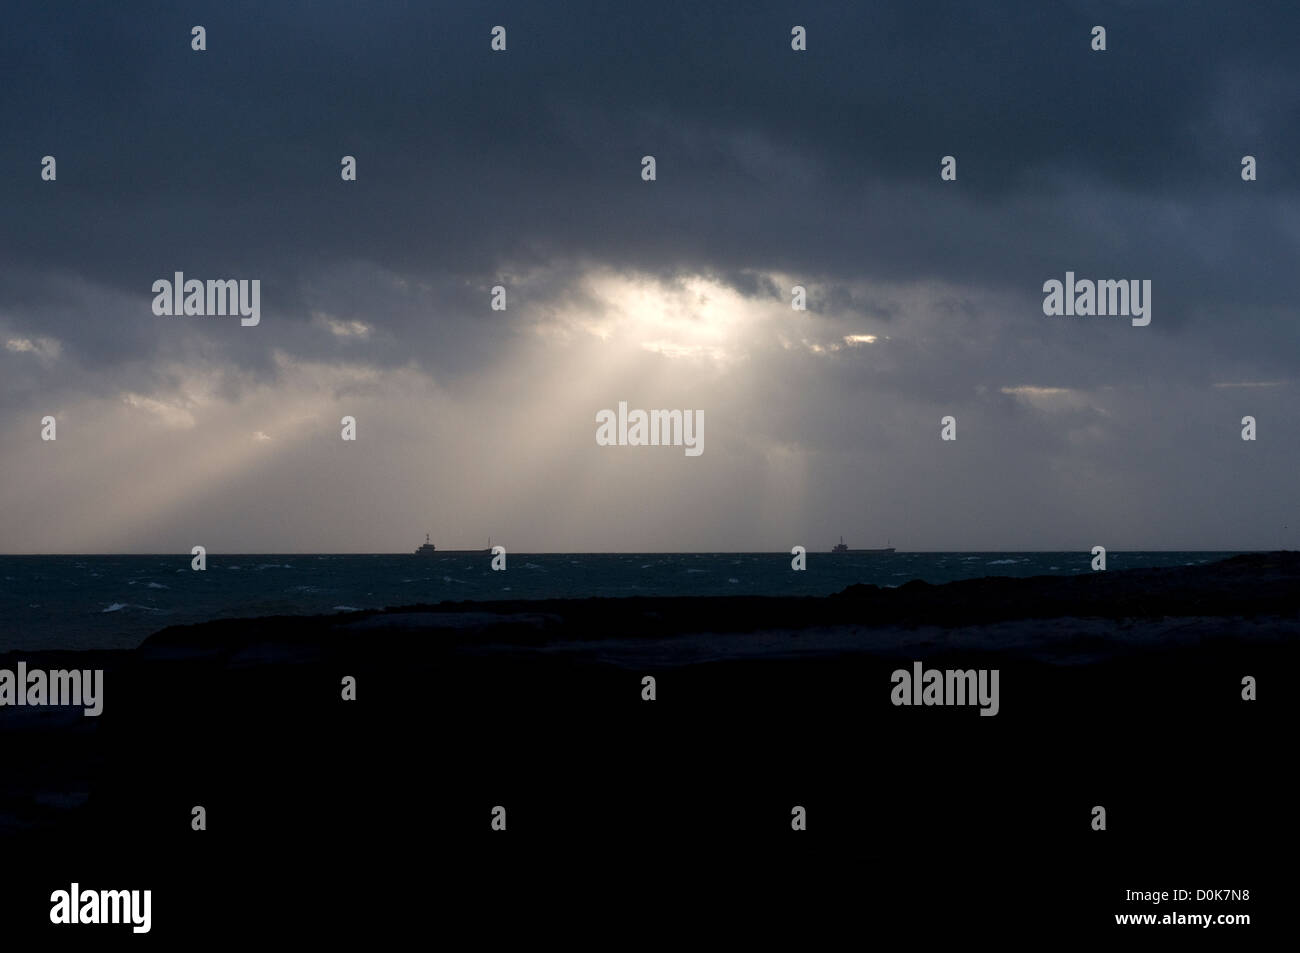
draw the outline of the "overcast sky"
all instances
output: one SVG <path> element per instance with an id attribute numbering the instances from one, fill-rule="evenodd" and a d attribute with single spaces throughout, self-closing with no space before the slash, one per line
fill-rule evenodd
<path id="1" fill-rule="evenodd" d="M 920 550 L 1300 548 L 1297 289 L 1300 284 L 1300 12 L 1293 3 L 747 3 L 721 13 L 699 0 L 618 4 L 223 3 L 10 3 L 0 41 L 0 552 L 405 551 L 431 534 L 444 549 L 501 542 L 513 551 L 826 550 L 842 533 L 852 545 Z M 261 321 L 154 315 L 152 283 L 179 270 L 188 278 L 261 280 Z M 1152 280 L 1152 321 L 1043 315 L 1043 282 L 1078 277 Z M 595 444 L 597 411 L 628 406 L 704 411 L 704 452 Z M 941 156 L 957 157 L 957 181 L 940 181 Z M 357 157 L 357 182 L 340 179 L 341 156 Z M 790 50 L 793 25 L 807 27 L 807 52 Z M 1258 181 L 1241 180 L 1242 156 L 1257 157 Z M 357 418 L 357 441 L 340 439 L 341 416 Z M 791 309 L 793 285 L 808 288 L 808 311 Z M 1107 51 L 1090 49 L 1093 25 L 1107 27 Z M 42 156 L 57 158 L 57 181 L 41 181 Z M 957 441 L 939 439 L 944 415 L 957 418 Z M 656 156 L 657 181 L 642 181 L 642 155 Z M 1257 418 L 1258 440 L 1241 440 L 1242 416 Z M 489 49 L 495 24 L 507 28 L 506 52 Z M 207 28 L 207 51 L 191 50 L 193 25 Z M 507 311 L 490 309 L 495 284 L 507 288 Z M 41 441 L 43 416 L 57 418 L 57 440 Z"/>

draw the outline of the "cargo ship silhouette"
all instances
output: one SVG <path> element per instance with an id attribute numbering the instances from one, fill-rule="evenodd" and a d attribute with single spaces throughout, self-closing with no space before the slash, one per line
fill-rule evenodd
<path id="1" fill-rule="evenodd" d="M 414 555 L 419 556 L 450 555 L 483 554 L 491 553 L 491 549 L 490 536 L 488 542 L 488 547 L 484 549 L 474 550 L 437 550 L 435 545 L 430 542 L 430 535 L 426 532 L 426 541 L 414 551 Z"/>
<path id="2" fill-rule="evenodd" d="M 890 554 L 895 552 L 895 548 L 891 547 L 875 549 L 849 549 L 841 536 L 840 542 L 832 547 L 831 553 L 836 554 L 864 554 L 868 555 L 877 554 Z"/>

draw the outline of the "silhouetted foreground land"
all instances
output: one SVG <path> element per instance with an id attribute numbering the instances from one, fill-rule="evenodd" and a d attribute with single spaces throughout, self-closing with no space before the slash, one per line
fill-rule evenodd
<path id="1" fill-rule="evenodd" d="M 598 935 L 612 945 L 648 935 L 672 937 L 700 917 L 729 936 L 794 929 L 810 949 L 849 939 L 944 930 L 971 937 L 1167 931 L 1180 938 L 1195 927 L 1115 927 L 1114 913 L 1251 913 L 1251 927 L 1222 927 L 1224 941 L 1280 929 L 1297 850 L 1293 780 L 1300 622 L 1300 554 L 1273 552 L 1197 567 L 850 589 L 832 598 L 681 598 L 442 604 L 322 617 L 221 621 L 160 631 L 134 651 L 0 656 L 0 667 L 105 668 L 104 715 L 93 719 L 69 710 L 0 709 L 0 818 L 13 886 L 0 903 L 7 921 L 39 926 L 49 914 L 49 892 L 69 884 L 153 888 L 155 935 L 247 934 L 262 919 L 289 931 L 373 936 L 468 927 L 481 945 L 506 936 Z M 999 714 L 988 718 L 975 706 L 894 706 L 890 673 L 919 661 L 927 668 L 999 670 Z M 1125 890 L 1250 889 L 1249 903 L 1125 903 Z M 191 831 L 192 806 L 207 808 L 208 831 Z M 1258 701 L 1242 700 L 1242 677 L 1258 679 Z M 495 805 L 507 808 L 507 831 L 489 829 Z M 807 831 L 791 831 L 793 806 L 807 809 Z M 1107 830 L 1091 830 L 1093 806 L 1105 806 Z M 357 700 L 341 699 L 343 677 L 357 679 Z M 641 699 L 645 675 L 656 678 L 657 700 Z"/>

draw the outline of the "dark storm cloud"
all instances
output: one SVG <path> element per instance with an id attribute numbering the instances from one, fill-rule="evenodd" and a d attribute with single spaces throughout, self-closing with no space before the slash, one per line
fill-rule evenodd
<path id="1" fill-rule="evenodd" d="M 887 7 L 748 5 L 741 11 L 660 2 L 623 6 L 507 4 L 474 11 L 408 4 L 24 5 L 14 11 L 0 48 L 13 79 L 6 85 L 4 302 L 12 314 L 36 271 L 56 270 L 144 297 L 153 279 L 180 268 L 193 276 L 260 275 L 277 323 L 306 322 L 307 287 L 337 266 L 360 261 L 446 286 L 436 320 L 481 334 L 482 298 L 457 292 L 494 281 L 498 271 L 582 257 L 654 273 L 772 269 L 821 277 L 939 278 L 1031 290 L 1063 270 L 1152 276 L 1160 290 L 1161 323 L 1180 323 L 1194 306 L 1277 304 L 1295 297 L 1295 221 L 1279 219 L 1279 201 L 1293 214 L 1300 152 L 1300 79 L 1291 41 L 1300 18 L 1292 4 L 1254 4 L 1245 12 L 1218 4 L 898 4 Z M 107 363 L 156 345 L 157 327 L 150 314 L 116 325 L 117 345 L 91 323 L 42 314 L 50 332 Z M 224 344 L 255 365 L 266 343 L 220 331 Z M 48 151 L 61 162 L 57 190 L 38 181 L 35 162 Z M 1244 152 L 1260 157 L 1262 181 L 1243 188 L 1236 165 Z M 505 56 L 488 51 L 488 29 L 499 21 L 511 31 Z M 345 186 L 337 178 L 340 155 L 358 156 L 360 181 Z M 808 26 L 810 52 L 793 55 L 787 38 L 793 22 Z M 938 157 L 958 156 L 959 184 L 938 182 Z M 1095 21 L 1109 28 L 1109 51 L 1089 51 L 1088 31 Z M 638 161 L 645 152 L 658 156 L 659 182 L 641 183 Z M 209 51 L 192 53 L 187 39 L 192 23 L 208 28 Z M 413 317 L 373 314 L 403 335 Z"/>

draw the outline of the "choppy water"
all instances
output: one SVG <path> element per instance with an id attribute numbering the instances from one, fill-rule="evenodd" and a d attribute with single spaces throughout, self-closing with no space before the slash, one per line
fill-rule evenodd
<path id="1" fill-rule="evenodd" d="M 533 599 L 598 596 L 762 595 L 827 595 L 859 582 L 893 587 L 916 578 L 935 583 L 985 576 L 1065 575 L 1091 571 L 1088 551 L 1063 553 L 900 553 L 882 556 L 809 554 L 806 572 L 791 571 L 789 554 L 509 554 L 506 572 L 492 572 L 488 555 L 416 557 L 411 555 L 209 555 L 206 572 L 191 571 L 189 555 L 106 556 L 0 556 L 0 650 L 130 648 L 163 627 L 229 617 L 319 613 L 455 600 Z M 1226 557 L 1234 553 L 1186 552 L 1107 552 L 1107 570 L 1197 564 Z"/>

